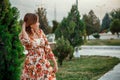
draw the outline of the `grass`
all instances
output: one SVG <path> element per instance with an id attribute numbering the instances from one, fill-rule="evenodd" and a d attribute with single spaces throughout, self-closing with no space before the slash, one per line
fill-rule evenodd
<path id="1" fill-rule="evenodd" d="M 85 45 L 109 45 L 116 46 L 120 46 L 120 40 L 119 39 L 115 39 L 107 40 L 95 39 L 97 40 L 88 40 L 86 44 L 85 42 Z"/>
<path id="2" fill-rule="evenodd" d="M 59 66 L 59 70 L 56 75 L 57 79 L 58 80 L 96 80 L 102 76 L 104 74 L 110 70 L 117 64 L 120 62 L 120 60 L 117 58 L 113 57 L 109 57 L 95 56 L 81 56 L 80 58 L 76 58 L 75 60 L 75 58 L 70 61 L 64 61 L 63 65 L 60 67 Z"/>

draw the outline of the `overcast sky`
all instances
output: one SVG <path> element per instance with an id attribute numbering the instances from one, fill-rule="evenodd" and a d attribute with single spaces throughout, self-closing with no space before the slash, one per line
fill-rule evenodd
<path id="1" fill-rule="evenodd" d="M 10 1 L 13 7 L 14 6 L 18 8 L 19 11 L 20 9 L 20 18 L 23 19 L 23 17 L 26 13 L 31 12 L 35 12 L 36 9 L 41 6 L 45 7 L 47 12 L 47 17 L 50 24 L 51 22 L 51 21 L 55 19 L 54 13 L 56 9 L 56 17 L 57 21 L 61 22 L 60 21 L 64 18 L 62 17 L 66 17 L 67 16 L 69 11 L 70 11 L 72 5 L 75 4 L 76 0 L 10 0 Z M 101 19 L 103 18 L 106 12 L 109 12 L 113 10 L 114 9 L 120 8 L 120 0 L 78 0 L 79 4 L 78 2 L 78 8 L 80 12 L 81 15 L 85 14 L 89 14 L 87 13 L 92 9 L 98 18 L 99 17 Z"/>

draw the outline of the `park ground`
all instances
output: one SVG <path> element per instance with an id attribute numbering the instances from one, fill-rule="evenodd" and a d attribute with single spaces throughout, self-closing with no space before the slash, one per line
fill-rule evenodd
<path id="1" fill-rule="evenodd" d="M 120 59 L 115 57 L 103 56 L 82 56 L 79 58 L 73 58 L 71 61 L 65 60 L 62 66 L 59 66 L 59 71 L 58 71 L 56 76 L 57 78 L 57 80 L 97 80 L 106 73 L 112 69 L 113 69 L 113 67 L 119 63 L 120 63 Z M 107 45 L 120 46 L 120 40 L 90 40 L 84 45 Z"/>

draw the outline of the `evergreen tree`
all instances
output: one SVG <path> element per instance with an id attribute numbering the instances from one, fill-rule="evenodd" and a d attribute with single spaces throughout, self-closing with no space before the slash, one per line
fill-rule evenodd
<path id="1" fill-rule="evenodd" d="M 102 21 L 101 31 L 102 31 L 106 30 L 110 28 L 110 24 L 111 20 L 108 13 L 106 13 Z"/>
<path id="2" fill-rule="evenodd" d="M 46 9 L 42 7 L 41 8 L 37 8 L 39 9 L 35 12 L 38 14 L 40 23 L 40 28 L 45 32 L 43 33 L 47 34 L 51 32 L 50 30 L 50 26 L 49 28 L 47 19 L 46 14 Z"/>
<path id="3" fill-rule="evenodd" d="M 57 28 L 59 24 L 56 20 L 54 20 L 52 21 L 53 25 L 52 32 L 54 33 Z"/>
<path id="4" fill-rule="evenodd" d="M 77 11 L 77 6 L 75 5 L 73 5 L 70 12 L 69 13 L 67 17 L 68 18 L 64 18 L 57 29 L 56 29 L 55 33 L 57 38 L 61 37 L 63 35 L 64 38 L 69 40 L 70 43 L 73 47 L 78 46 L 84 43 L 83 42 L 82 36 L 84 35 L 84 25 L 82 21 L 80 19 L 80 15 L 78 9 Z"/>
<path id="5" fill-rule="evenodd" d="M 115 19 L 111 22 L 110 27 L 110 32 L 111 30 L 112 34 L 117 33 L 118 38 L 119 37 L 120 29 L 120 20 L 119 19 Z"/>
<path id="6" fill-rule="evenodd" d="M 97 17 L 93 11 L 94 10 L 91 10 L 88 15 L 90 23 L 92 26 L 94 30 L 94 34 L 95 33 L 100 31 L 100 21 L 98 17 Z"/>
<path id="7" fill-rule="evenodd" d="M 89 35 L 93 34 L 94 32 L 94 30 L 91 24 L 90 24 L 88 15 L 84 14 L 86 15 L 83 15 L 83 20 L 85 25 L 86 33 L 87 37 L 88 35 L 88 39 L 89 39 Z"/>
<path id="8" fill-rule="evenodd" d="M 11 7 L 10 2 L 7 0 L 1 0 L 0 3 L 0 62 L 1 60 L 0 65 L 0 80 L 19 80 L 20 78 L 21 66 L 21 62 L 22 64 L 24 56 L 23 53 L 23 48 L 19 40 L 18 35 L 20 31 L 20 27 L 17 20 L 19 16 L 19 12 L 18 12 L 17 8 L 13 7 Z"/>
<path id="9" fill-rule="evenodd" d="M 120 27 L 120 8 L 119 8 L 115 10 L 114 10 L 110 13 L 112 20 L 110 26 L 110 30 L 113 34 L 116 33 L 117 33 L 118 38 L 119 37 Z"/>
<path id="10" fill-rule="evenodd" d="M 64 60 L 65 59 L 69 56 L 70 59 L 73 54 L 73 48 L 70 44 L 68 40 L 65 40 L 63 36 L 57 40 L 57 45 L 55 51 L 54 49 L 54 53 L 56 53 L 56 55 L 58 58 L 58 62 L 62 67 L 62 63 Z"/>
<path id="11" fill-rule="evenodd" d="M 89 35 L 93 34 L 94 33 L 98 33 L 100 30 L 100 21 L 98 17 L 94 14 L 93 10 L 91 10 L 88 14 L 87 16 L 87 14 L 83 15 L 83 20 L 85 24 L 86 32 L 89 40 Z"/>
<path id="12" fill-rule="evenodd" d="M 71 41 L 72 46 L 76 47 L 74 46 L 78 46 L 84 43 L 83 42 L 82 36 L 85 34 L 84 31 L 85 27 L 84 29 L 84 25 L 82 21 L 81 19 L 80 21 L 80 15 L 76 5 L 73 5 L 71 10 L 69 14 L 68 13 L 68 17 L 67 17 L 69 22 L 73 21 L 75 24 L 74 32 L 72 34 L 69 39 L 70 43 Z"/>
<path id="13" fill-rule="evenodd" d="M 119 8 L 117 9 L 116 9 L 112 11 L 111 12 L 110 14 L 112 18 L 112 20 L 115 19 L 119 19 L 120 21 L 120 8 Z"/>
<path id="14" fill-rule="evenodd" d="M 56 36 L 56 38 L 60 38 L 62 36 L 66 39 L 68 39 L 70 36 L 74 31 L 75 23 L 73 22 L 71 22 L 71 26 L 69 22 L 68 24 L 67 18 L 64 18 L 58 27 L 55 32 Z M 71 27 L 71 31 L 70 29 Z M 68 27 L 68 25 L 69 25 L 69 26 Z M 68 34 L 69 34 L 69 35 L 68 36 Z"/>

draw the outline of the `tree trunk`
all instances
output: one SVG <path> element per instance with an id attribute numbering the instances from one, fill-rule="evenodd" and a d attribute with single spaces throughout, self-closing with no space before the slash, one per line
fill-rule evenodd
<path id="1" fill-rule="evenodd" d="M 117 32 L 117 36 L 119 39 L 119 32 Z"/>
<path id="2" fill-rule="evenodd" d="M 89 41 L 89 37 L 88 35 L 88 39 Z"/>

